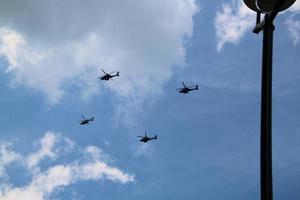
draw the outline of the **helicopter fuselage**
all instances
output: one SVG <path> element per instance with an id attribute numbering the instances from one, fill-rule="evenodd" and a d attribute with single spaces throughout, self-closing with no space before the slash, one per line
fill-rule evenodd
<path id="1" fill-rule="evenodd" d="M 150 138 L 146 137 L 144 139 L 143 137 L 140 141 L 145 143 L 151 140 Z"/>
<path id="2" fill-rule="evenodd" d="M 186 94 L 193 90 L 194 89 L 184 88 L 182 89 L 178 92 L 185 94 Z"/>
<path id="3" fill-rule="evenodd" d="M 80 120 L 80 125 L 82 125 L 89 124 L 90 120 L 82 120 L 81 122 Z"/>
<path id="4" fill-rule="evenodd" d="M 111 75 L 107 73 L 103 76 L 102 77 L 98 77 L 102 80 L 103 80 L 107 81 L 115 77 L 119 76 L 119 72 L 118 71 L 115 75 Z"/>
<path id="5" fill-rule="evenodd" d="M 156 136 L 151 138 L 147 136 L 144 136 L 141 140 L 140 138 L 140 142 L 147 143 L 149 141 L 153 140 L 157 140 L 157 135 L 154 135 Z"/>
<path id="6" fill-rule="evenodd" d="M 184 94 L 188 94 L 189 92 L 194 90 L 198 90 L 198 88 L 184 88 L 179 91 L 179 92 Z"/>
<path id="7" fill-rule="evenodd" d="M 79 122 L 81 124 L 79 125 L 84 125 L 88 124 L 94 120 L 94 118 L 89 118 L 91 119 L 84 119 Z"/>
<path id="8" fill-rule="evenodd" d="M 107 81 L 112 78 L 114 77 L 110 75 L 105 75 L 99 78 L 102 80 L 106 80 Z"/>

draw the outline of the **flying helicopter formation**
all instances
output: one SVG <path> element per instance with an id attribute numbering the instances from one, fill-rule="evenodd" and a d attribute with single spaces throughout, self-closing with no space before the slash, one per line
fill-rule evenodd
<path id="1" fill-rule="evenodd" d="M 101 76 L 100 75 L 99 79 L 105 81 L 113 80 L 114 77 L 120 77 L 119 72 L 114 72 L 108 73 L 101 69 L 101 71 L 105 74 Z M 180 91 L 178 92 L 183 94 L 187 94 L 190 92 L 194 90 L 198 90 L 198 85 L 196 85 L 186 86 L 184 82 L 182 82 L 183 87 L 181 88 L 177 88 L 176 90 Z M 138 140 L 143 143 L 146 143 L 152 140 L 156 140 L 158 139 L 157 135 L 154 135 L 154 137 L 151 137 L 147 136 L 147 132 L 145 132 L 144 136 L 137 136 L 137 137 L 142 139 Z M 93 122 L 95 118 L 93 117 L 89 118 L 85 118 L 82 114 L 81 116 L 83 118 L 79 121 L 80 125 L 88 125 L 92 122 Z"/>

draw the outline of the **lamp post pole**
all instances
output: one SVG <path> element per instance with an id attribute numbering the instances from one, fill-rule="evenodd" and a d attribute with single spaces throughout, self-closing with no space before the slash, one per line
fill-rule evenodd
<path id="1" fill-rule="evenodd" d="M 273 40 L 273 32 L 275 28 L 273 24 L 273 20 L 270 20 L 268 14 L 266 14 L 264 19 L 263 38 L 262 66 L 262 78 L 261 101 L 261 121 L 260 152 L 260 159 L 261 193 L 261 200 L 273 200 L 272 177 L 272 62 Z"/>
<path id="2" fill-rule="evenodd" d="M 261 200 L 273 200 L 272 170 L 272 71 L 273 37 L 273 33 L 275 28 L 273 24 L 275 18 L 279 12 L 284 10 L 291 6 L 296 0 L 244 0 L 244 3 L 253 11 L 257 12 L 257 16 L 256 25 L 253 32 L 258 34 L 261 31 L 263 31 L 263 40 L 262 63 L 261 107 L 260 144 L 260 176 Z M 260 17 L 261 13 L 265 13 L 264 20 L 260 23 Z"/>

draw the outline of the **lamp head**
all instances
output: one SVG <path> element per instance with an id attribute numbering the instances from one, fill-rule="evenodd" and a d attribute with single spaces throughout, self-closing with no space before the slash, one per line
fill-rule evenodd
<path id="1" fill-rule="evenodd" d="M 281 5 L 279 8 L 278 12 L 282 11 L 290 7 L 296 0 L 244 0 L 244 3 L 252 10 L 256 12 L 265 13 L 269 13 L 273 11 L 275 7 L 279 4 Z"/>

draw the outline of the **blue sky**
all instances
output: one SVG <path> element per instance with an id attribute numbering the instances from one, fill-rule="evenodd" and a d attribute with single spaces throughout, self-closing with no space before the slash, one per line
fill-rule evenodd
<path id="1" fill-rule="evenodd" d="M 0 2 L 0 106 L 1 110 L 0 145 L 0 200 L 47 200 L 62 199 L 66 200 L 127 199 L 155 199 L 160 200 L 171 199 L 248 200 L 259 199 L 259 151 L 261 48 L 262 34 L 257 35 L 250 32 L 255 22 L 255 15 L 238 0 L 225 0 L 221 2 L 200 0 L 104 1 L 43 1 L 31 0 L 21 3 L 16 0 Z M 294 200 L 300 198 L 300 146 L 299 107 L 300 95 L 299 85 L 300 77 L 300 4 L 298 0 L 291 8 L 276 19 L 274 37 L 273 92 L 273 153 L 274 199 Z M 188 84 L 199 84 L 199 91 L 184 95 L 175 92 L 183 80 Z M 103 82 L 97 79 L 101 74 L 100 68 L 110 71 L 120 71 L 120 76 L 111 82 Z M 158 135 L 159 140 L 146 144 L 140 144 L 136 136 L 145 132 Z M 88 126 L 79 126 L 80 114 L 95 117 L 95 121 Z"/>

